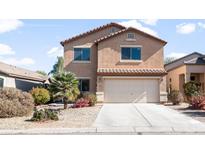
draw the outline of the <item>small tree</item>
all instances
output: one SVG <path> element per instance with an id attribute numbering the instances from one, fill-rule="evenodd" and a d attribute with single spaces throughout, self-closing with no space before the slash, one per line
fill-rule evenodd
<path id="1" fill-rule="evenodd" d="M 166 64 L 170 63 L 176 59 L 175 57 L 166 57 L 164 60 L 164 64 Z"/>
<path id="2" fill-rule="evenodd" d="M 64 72 L 64 58 L 62 57 L 57 57 L 57 62 L 53 65 L 53 69 L 48 73 L 54 75 L 59 74 Z"/>
<path id="3" fill-rule="evenodd" d="M 44 71 L 38 70 L 35 72 L 44 76 L 46 76 L 48 74 Z"/>
<path id="4" fill-rule="evenodd" d="M 42 88 L 36 87 L 38 88 L 33 88 L 30 92 L 33 97 L 35 104 L 35 105 L 39 105 L 47 103 L 50 99 L 50 95 L 48 90 L 44 88 Z"/>
<path id="5" fill-rule="evenodd" d="M 184 94 L 185 94 L 188 100 L 189 102 L 193 96 L 196 96 L 200 94 L 200 88 L 201 84 L 198 82 L 192 81 L 190 81 L 186 83 L 183 85 L 184 90 Z"/>
<path id="6" fill-rule="evenodd" d="M 177 90 L 172 90 L 169 95 L 169 97 L 170 101 L 174 104 L 172 105 L 176 105 L 182 102 L 183 102 L 183 95 Z"/>
<path id="7" fill-rule="evenodd" d="M 80 93 L 78 87 L 78 81 L 73 73 L 69 72 L 63 72 L 56 75 L 53 75 L 53 77 L 51 77 L 51 82 L 49 88 L 52 93 L 54 98 L 61 98 L 63 100 L 64 106 L 64 110 L 65 108 L 66 110 L 68 101 L 74 101 Z"/>

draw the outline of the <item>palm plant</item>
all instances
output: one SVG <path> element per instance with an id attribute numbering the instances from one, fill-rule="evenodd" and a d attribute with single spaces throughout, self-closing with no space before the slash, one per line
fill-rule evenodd
<path id="1" fill-rule="evenodd" d="M 73 73 L 69 72 L 63 72 L 56 75 L 53 75 L 52 79 L 51 77 L 51 82 L 49 88 L 52 93 L 54 98 L 61 98 L 63 100 L 64 106 L 64 110 L 65 108 L 66 110 L 68 101 L 74 101 L 80 93 L 78 87 L 78 81 Z"/>

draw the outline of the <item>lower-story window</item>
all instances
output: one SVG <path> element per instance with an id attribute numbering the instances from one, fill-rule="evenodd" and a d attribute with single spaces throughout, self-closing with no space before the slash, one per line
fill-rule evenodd
<path id="1" fill-rule="evenodd" d="M 2 78 L 0 78 L 0 88 L 2 88 L 4 84 L 4 79 Z"/>
<path id="2" fill-rule="evenodd" d="M 79 90 L 82 92 L 86 92 L 90 90 L 90 80 L 88 79 L 79 79 Z"/>
<path id="3" fill-rule="evenodd" d="M 195 76 L 191 76 L 190 79 L 191 81 L 195 81 Z"/>

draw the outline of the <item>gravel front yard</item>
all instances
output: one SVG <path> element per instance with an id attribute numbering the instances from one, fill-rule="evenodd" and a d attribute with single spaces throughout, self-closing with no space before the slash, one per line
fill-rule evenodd
<path id="1" fill-rule="evenodd" d="M 62 110 L 60 113 L 59 117 L 59 121 L 38 122 L 32 122 L 28 120 L 32 117 L 24 117 L 4 118 L 0 118 L 0 129 L 22 129 L 41 128 L 74 128 L 91 127 L 96 118 L 98 113 L 100 110 L 102 106 L 100 105 L 98 105 L 94 107 L 78 108 L 70 108 L 66 110 Z"/>

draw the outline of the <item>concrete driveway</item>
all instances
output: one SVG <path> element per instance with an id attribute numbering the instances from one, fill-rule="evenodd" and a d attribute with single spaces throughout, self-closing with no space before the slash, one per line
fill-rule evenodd
<path id="1" fill-rule="evenodd" d="M 178 133 L 205 133 L 205 125 L 202 123 L 178 112 L 174 110 L 162 105 L 152 104 L 142 104 L 138 103 L 138 104 L 125 103 L 123 104 L 104 104 L 93 126 L 97 128 L 97 132 L 107 133 L 112 132 L 122 132 L 127 133 L 131 132 L 136 133 Z"/>

